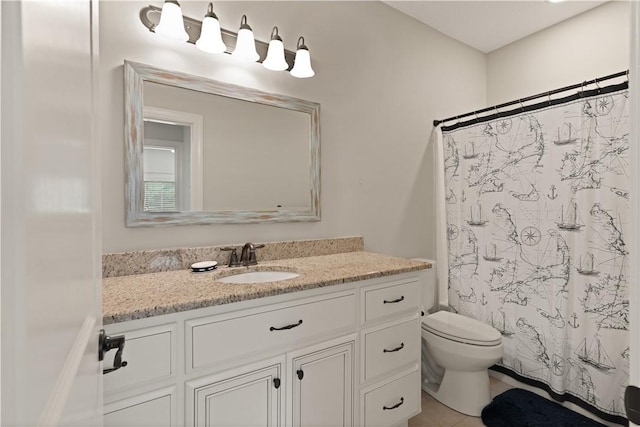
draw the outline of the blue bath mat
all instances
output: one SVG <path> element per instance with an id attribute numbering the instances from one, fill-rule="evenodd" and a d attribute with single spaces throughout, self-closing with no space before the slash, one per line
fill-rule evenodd
<path id="1" fill-rule="evenodd" d="M 492 402 L 483 409 L 481 416 L 483 423 L 489 427 L 604 427 L 604 425 L 568 409 L 558 404 L 548 400 L 532 392 L 515 388 L 507 391 L 495 397 Z"/>

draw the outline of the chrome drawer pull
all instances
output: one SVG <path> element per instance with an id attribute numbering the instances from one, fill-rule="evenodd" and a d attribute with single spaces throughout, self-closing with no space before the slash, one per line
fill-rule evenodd
<path id="1" fill-rule="evenodd" d="M 270 329 L 270 331 L 275 331 L 286 330 L 294 328 L 301 325 L 303 322 L 303 320 L 301 319 L 295 324 L 291 324 L 283 327 L 279 327 L 279 328 L 271 326 Z"/>
<path id="2" fill-rule="evenodd" d="M 393 300 L 384 300 L 383 302 L 384 304 L 397 303 L 403 301 L 405 299 L 404 296 L 401 296 L 400 298 Z"/>
<path id="3" fill-rule="evenodd" d="M 392 410 L 397 408 L 401 406 L 404 402 L 404 398 L 402 397 L 401 396 L 400 402 L 395 405 L 390 407 L 384 406 L 383 405 L 383 410 Z"/>
<path id="4" fill-rule="evenodd" d="M 400 343 L 402 344 L 400 346 L 390 350 L 386 349 L 383 349 L 383 353 L 390 353 L 399 351 L 404 348 L 404 343 Z"/>

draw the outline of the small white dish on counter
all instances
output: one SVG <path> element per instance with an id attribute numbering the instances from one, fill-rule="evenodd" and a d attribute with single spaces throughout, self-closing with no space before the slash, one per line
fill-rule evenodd
<path id="1" fill-rule="evenodd" d="M 196 272 L 197 273 L 202 272 L 206 272 L 210 271 L 215 270 L 217 265 L 217 261 L 204 261 L 200 262 L 197 262 L 191 265 L 192 272 Z"/>

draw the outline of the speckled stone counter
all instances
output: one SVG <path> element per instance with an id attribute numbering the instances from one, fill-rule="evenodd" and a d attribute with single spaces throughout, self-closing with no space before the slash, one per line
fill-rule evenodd
<path id="1" fill-rule="evenodd" d="M 225 304 L 361 280 L 369 279 L 429 268 L 431 264 L 384 255 L 359 251 L 354 252 L 261 262 L 257 266 L 228 268 L 220 267 L 212 272 L 200 273 L 193 273 L 189 270 L 182 270 L 116 277 L 103 278 L 103 323 L 109 324 L 166 314 Z M 226 284 L 215 280 L 231 275 L 250 271 L 290 271 L 299 273 L 298 277 L 278 282 L 254 284 Z"/>

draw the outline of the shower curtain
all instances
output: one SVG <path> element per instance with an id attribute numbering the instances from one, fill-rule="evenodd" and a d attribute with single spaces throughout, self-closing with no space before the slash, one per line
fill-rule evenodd
<path id="1" fill-rule="evenodd" d="M 484 321 L 501 331 L 505 357 L 494 369 L 546 390 L 556 399 L 571 401 L 610 421 L 624 423 L 623 395 L 629 372 L 628 296 L 629 252 L 624 238 L 630 224 L 628 151 L 629 147 L 628 92 L 624 83 L 526 107 L 442 128 L 441 144 L 444 173 L 442 190 L 446 204 L 446 232 L 442 236 L 448 246 L 448 293 L 450 310 Z"/>

